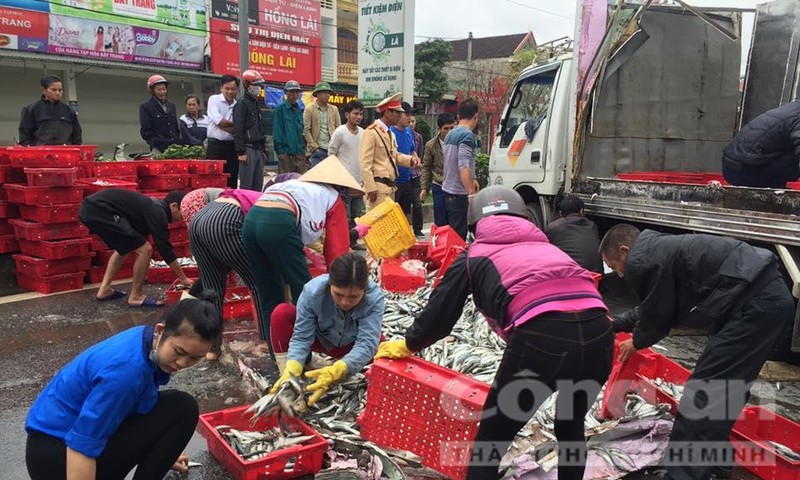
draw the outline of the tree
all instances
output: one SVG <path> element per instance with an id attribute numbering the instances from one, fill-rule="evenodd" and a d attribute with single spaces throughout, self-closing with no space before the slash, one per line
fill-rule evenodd
<path id="1" fill-rule="evenodd" d="M 421 96 L 426 97 L 434 103 L 439 102 L 448 89 L 448 79 L 444 69 L 445 65 L 450 59 L 452 51 L 451 45 L 447 42 L 441 39 L 435 39 L 419 44 L 415 50 L 415 78 L 418 82 L 416 90 Z"/>
<path id="2" fill-rule="evenodd" d="M 539 49 L 523 49 L 514 54 L 509 64 L 508 70 L 509 76 L 513 83 L 519 75 L 524 69 L 533 64 L 533 62 L 537 60 L 537 53 L 539 53 Z"/>

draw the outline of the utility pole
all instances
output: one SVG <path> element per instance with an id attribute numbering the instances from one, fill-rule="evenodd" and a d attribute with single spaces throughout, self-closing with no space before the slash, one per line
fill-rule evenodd
<path id="1" fill-rule="evenodd" d="M 250 0 L 239 0 L 238 2 L 239 36 L 239 48 L 240 74 L 249 69 L 249 4 Z"/>

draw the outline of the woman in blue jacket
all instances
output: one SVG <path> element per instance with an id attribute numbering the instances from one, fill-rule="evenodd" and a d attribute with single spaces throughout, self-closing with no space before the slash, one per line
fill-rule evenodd
<path id="1" fill-rule="evenodd" d="M 305 373 L 306 377 L 316 379 L 307 389 L 314 393 L 307 402 L 312 406 L 332 385 L 348 375 L 360 372 L 372 359 L 382 338 L 381 327 L 385 306 L 385 299 L 380 289 L 369 277 L 367 264 L 363 256 L 356 253 L 349 253 L 336 258 L 330 265 L 329 274 L 320 276 L 307 283 L 299 297 L 297 308 L 288 303 L 277 305 L 271 316 L 271 343 L 282 375 L 271 389 L 273 393 L 291 376 L 300 376 L 312 352 L 324 353 L 337 359 L 333 365 Z"/>
<path id="2" fill-rule="evenodd" d="M 28 415 L 25 427 L 28 434 L 26 453 L 27 469 L 32 480 L 75 478 L 86 479 L 122 479 L 136 466 L 135 480 L 161 479 L 171 469 L 187 471 L 186 457 L 181 453 L 192 436 L 198 417 L 198 404 L 189 394 L 173 390 L 159 391 L 159 387 L 167 383 L 172 373 L 195 364 L 207 354 L 221 331 L 217 312 L 212 302 L 204 299 L 186 299 L 164 312 L 163 323 L 131 328 L 87 349 L 59 371 L 35 401 Z"/>

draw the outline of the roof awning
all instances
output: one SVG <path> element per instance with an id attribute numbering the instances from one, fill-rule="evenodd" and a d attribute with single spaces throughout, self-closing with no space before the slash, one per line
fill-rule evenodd
<path id="1" fill-rule="evenodd" d="M 155 71 L 161 74 L 167 74 L 175 76 L 207 78 L 210 79 L 218 79 L 219 75 L 210 72 L 193 70 L 187 70 L 155 65 L 139 64 L 108 61 L 65 56 L 31 52 L 15 51 L 4 50 L 0 56 L 0 60 L 4 60 L 9 59 L 24 62 L 37 62 L 51 64 L 60 64 L 109 69 L 113 69 L 134 71 L 151 73 Z"/>

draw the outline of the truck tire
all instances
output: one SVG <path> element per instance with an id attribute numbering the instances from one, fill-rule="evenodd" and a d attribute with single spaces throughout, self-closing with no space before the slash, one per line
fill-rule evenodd
<path id="1" fill-rule="evenodd" d="M 529 220 L 535 224 L 539 228 L 543 230 L 545 229 L 544 220 L 544 216 L 540 205 L 536 202 L 530 202 L 526 204 Z"/>

